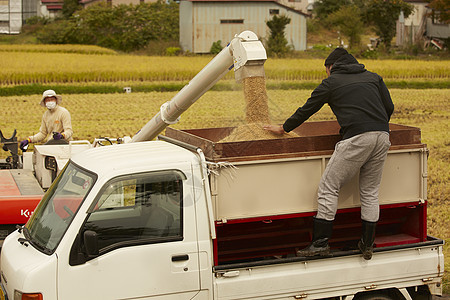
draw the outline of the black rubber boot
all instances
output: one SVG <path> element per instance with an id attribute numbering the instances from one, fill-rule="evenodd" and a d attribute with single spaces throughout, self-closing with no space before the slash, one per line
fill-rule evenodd
<path id="1" fill-rule="evenodd" d="M 326 221 L 328 220 L 313 218 L 313 236 L 311 244 L 307 247 L 301 250 L 297 250 L 297 256 L 307 256 L 307 257 L 319 255 L 324 256 L 330 254 L 330 249 L 328 243 L 328 241 L 331 236 L 332 231 L 333 221 Z"/>
<path id="2" fill-rule="evenodd" d="M 375 238 L 375 231 L 377 222 L 370 222 L 362 220 L 362 235 L 361 239 L 358 243 L 358 247 L 362 253 L 365 260 L 369 260 L 372 258 L 373 250 L 373 246 Z"/>

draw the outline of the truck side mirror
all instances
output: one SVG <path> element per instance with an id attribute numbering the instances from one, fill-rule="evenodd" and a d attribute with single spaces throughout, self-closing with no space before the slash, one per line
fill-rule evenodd
<path id="1" fill-rule="evenodd" d="M 84 243 L 86 252 L 89 258 L 93 258 L 98 256 L 99 254 L 98 241 L 98 236 L 96 232 L 94 231 L 89 230 L 85 231 L 83 236 L 84 238 Z"/>

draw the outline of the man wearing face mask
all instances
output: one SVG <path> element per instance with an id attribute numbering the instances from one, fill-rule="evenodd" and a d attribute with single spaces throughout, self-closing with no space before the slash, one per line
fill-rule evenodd
<path id="1" fill-rule="evenodd" d="M 20 142 L 20 149 L 25 150 L 29 143 L 34 143 L 39 142 L 47 138 L 47 141 L 55 140 L 59 140 L 62 142 L 72 140 L 73 132 L 71 122 L 71 117 L 69 111 L 59 105 L 62 99 L 61 96 L 56 94 L 54 90 L 46 90 L 43 94 L 40 105 L 47 108 L 46 112 L 43 115 L 41 125 L 38 133 Z"/>

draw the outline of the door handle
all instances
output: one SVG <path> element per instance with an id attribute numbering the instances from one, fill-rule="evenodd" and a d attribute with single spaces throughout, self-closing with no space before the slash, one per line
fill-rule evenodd
<path id="1" fill-rule="evenodd" d="M 189 255 L 187 254 L 184 254 L 180 255 L 176 255 L 172 256 L 172 262 L 184 261 L 189 260 Z"/>

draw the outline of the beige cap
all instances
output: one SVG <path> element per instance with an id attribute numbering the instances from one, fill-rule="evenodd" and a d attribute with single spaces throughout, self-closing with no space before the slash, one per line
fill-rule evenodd
<path id="1" fill-rule="evenodd" d="M 56 97 L 57 100 L 56 101 L 57 105 L 58 103 L 59 105 L 62 100 L 62 96 L 55 94 L 57 93 L 53 90 L 47 90 L 45 91 L 44 92 L 42 98 L 40 102 L 40 104 L 42 107 L 46 107 L 45 106 L 44 100 L 49 97 Z"/>

